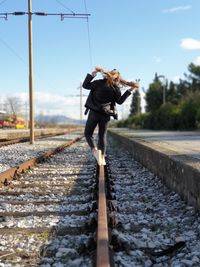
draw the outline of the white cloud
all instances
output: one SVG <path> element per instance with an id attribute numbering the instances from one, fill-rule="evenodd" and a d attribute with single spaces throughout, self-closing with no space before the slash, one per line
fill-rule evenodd
<path id="1" fill-rule="evenodd" d="M 188 6 L 179 6 L 167 9 L 165 9 L 161 12 L 166 13 L 173 13 L 182 11 L 186 11 L 192 8 L 190 5 L 186 5 Z"/>
<path id="2" fill-rule="evenodd" d="M 38 112 L 43 112 L 43 114 L 56 115 L 64 115 L 71 118 L 75 119 L 79 119 L 80 117 L 80 96 L 75 96 L 71 95 L 67 96 L 64 96 L 53 94 L 39 92 L 37 93 L 36 94 L 35 99 L 36 107 Z M 86 100 L 86 96 L 82 96 L 82 112 L 84 109 L 84 105 Z"/>
<path id="3" fill-rule="evenodd" d="M 194 62 L 194 64 L 199 65 L 200 67 L 200 55 L 199 58 L 198 56 Z"/>
<path id="4" fill-rule="evenodd" d="M 198 40 L 197 40 L 190 38 L 184 38 L 186 39 L 182 39 L 181 42 L 180 46 L 185 49 L 194 50 L 200 49 L 200 41 Z"/>
<path id="5" fill-rule="evenodd" d="M 79 119 L 80 117 L 80 96 L 73 95 L 65 96 L 48 93 L 42 92 L 35 92 L 34 97 L 34 111 L 36 115 L 41 113 L 41 112 L 45 115 L 62 115 L 75 119 Z M 29 100 L 28 94 L 26 93 L 17 93 L 12 96 L 14 96 L 19 97 L 26 108 L 26 112 L 28 112 Z M 82 110 L 84 114 L 84 106 L 86 99 L 87 95 L 83 95 L 82 100 Z M 5 98 L 9 96 L 4 95 L 0 96 L 5 99 Z"/>
<path id="6" fill-rule="evenodd" d="M 80 119 L 80 95 L 67 95 L 65 96 L 54 94 L 42 92 L 34 92 L 34 113 L 37 115 L 41 113 L 45 115 L 63 115 L 73 119 Z M 119 115 L 119 119 L 128 117 L 130 110 L 130 106 L 132 97 L 129 97 L 123 105 L 117 105 L 118 115 Z M 25 116 L 28 116 L 29 102 L 29 98 L 28 93 L 17 93 L 12 95 L 20 98 L 22 102 L 23 106 L 23 111 L 25 114 Z M 88 118 L 84 114 L 85 109 L 84 106 L 87 96 L 84 91 L 82 99 L 82 118 L 86 120 Z M 0 94 L 0 108 L 1 106 L 1 101 L 9 96 L 4 94 L 5 95 Z"/>

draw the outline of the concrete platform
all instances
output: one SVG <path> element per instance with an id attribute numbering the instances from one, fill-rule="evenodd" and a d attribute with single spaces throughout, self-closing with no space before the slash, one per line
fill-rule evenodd
<path id="1" fill-rule="evenodd" d="M 182 132 L 162 131 L 140 130 L 135 130 L 124 128 L 109 128 L 109 134 L 120 144 L 126 147 L 127 150 L 132 153 L 135 159 L 142 163 L 146 167 L 163 180 L 164 183 L 170 188 L 180 194 L 183 199 L 197 208 L 200 209 L 200 132 Z"/>

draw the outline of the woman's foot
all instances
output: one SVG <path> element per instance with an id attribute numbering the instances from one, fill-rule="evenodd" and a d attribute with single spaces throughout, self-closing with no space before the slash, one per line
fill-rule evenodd
<path id="1" fill-rule="evenodd" d="M 102 165 L 106 165 L 105 156 L 103 153 L 101 156 L 101 163 Z"/>
<path id="2" fill-rule="evenodd" d="M 102 165 L 102 157 L 101 150 L 98 150 L 94 148 L 93 150 L 92 148 L 92 152 L 97 161 L 98 165 Z"/>

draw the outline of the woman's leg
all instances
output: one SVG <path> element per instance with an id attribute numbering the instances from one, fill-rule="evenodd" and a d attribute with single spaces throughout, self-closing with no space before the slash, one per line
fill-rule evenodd
<path id="1" fill-rule="evenodd" d="M 99 117 L 98 113 L 95 112 L 90 110 L 86 124 L 84 134 L 87 142 L 91 149 L 93 150 L 97 147 L 96 146 L 93 136 L 94 131 L 98 123 Z"/>
<path id="2" fill-rule="evenodd" d="M 105 155 L 106 149 L 106 142 L 107 142 L 106 140 L 107 130 L 110 119 L 110 117 L 108 116 L 102 116 L 101 114 L 101 119 L 98 124 L 99 128 L 98 135 L 98 149 L 101 150 L 102 154 Z"/>

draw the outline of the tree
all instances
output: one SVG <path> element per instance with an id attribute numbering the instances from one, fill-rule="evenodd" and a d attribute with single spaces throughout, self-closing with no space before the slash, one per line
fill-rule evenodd
<path id="1" fill-rule="evenodd" d="M 178 85 L 177 83 L 177 92 L 179 100 L 184 96 L 190 91 L 190 83 L 186 80 L 182 80 L 181 78 Z"/>
<path id="2" fill-rule="evenodd" d="M 16 115 L 20 113 L 21 113 L 22 107 L 22 103 L 20 98 L 16 97 L 7 97 L 5 101 L 5 108 L 6 112 L 11 114 Z"/>
<path id="3" fill-rule="evenodd" d="M 157 110 L 163 103 L 163 86 L 158 78 L 158 77 L 156 73 L 153 83 L 152 82 L 149 86 L 149 88 L 146 93 L 146 110 L 147 112 L 151 112 Z"/>
<path id="4" fill-rule="evenodd" d="M 188 66 L 188 69 L 190 73 L 188 74 L 185 73 L 184 76 L 185 76 L 185 80 L 182 80 L 182 78 L 177 86 L 177 91 L 180 99 L 184 96 L 190 93 L 191 92 L 200 91 L 200 66 L 195 65 L 194 63 L 190 63 Z"/>
<path id="5" fill-rule="evenodd" d="M 176 105 L 177 104 L 178 104 L 179 97 L 178 94 L 176 84 L 174 82 L 170 81 L 169 85 L 169 89 L 167 91 L 167 95 L 166 99 L 168 103 L 169 102 Z"/>
<path id="6" fill-rule="evenodd" d="M 132 95 L 132 99 L 130 107 L 130 116 L 133 115 L 140 114 L 141 112 L 141 99 L 140 94 L 138 90 L 135 90 L 133 94 Z"/>
<path id="7" fill-rule="evenodd" d="M 194 91 L 200 91 L 200 66 L 194 65 L 196 64 L 191 63 L 190 65 L 189 63 L 188 69 L 190 73 L 188 76 L 188 78 L 191 84 L 191 90 Z"/>
<path id="8" fill-rule="evenodd" d="M 196 80 L 200 81 L 200 66 L 193 64 L 195 63 L 190 63 L 188 67 L 188 69 L 191 74 L 190 73 L 190 78 L 196 79 Z"/>

